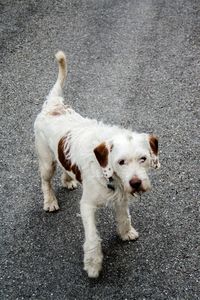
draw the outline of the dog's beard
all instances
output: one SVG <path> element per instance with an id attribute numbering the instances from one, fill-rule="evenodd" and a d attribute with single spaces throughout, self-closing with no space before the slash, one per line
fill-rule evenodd
<path id="1" fill-rule="evenodd" d="M 148 180 L 148 184 L 144 182 L 144 187 L 140 188 L 142 189 L 138 191 L 134 190 L 136 191 L 131 190 L 131 188 L 126 186 L 122 181 L 122 179 L 114 172 L 113 176 L 111 177 L 113 178 L 112 185 L 113 189 L 111 189 L 112 191 L 109 196 L 108 201 L 110 203 L 126 201 L 130 198 L 130 201 L 133 197 L 137 198 L 141 198 L 142 194 L 147 191 L 150 190 L 150 184 Z"/>

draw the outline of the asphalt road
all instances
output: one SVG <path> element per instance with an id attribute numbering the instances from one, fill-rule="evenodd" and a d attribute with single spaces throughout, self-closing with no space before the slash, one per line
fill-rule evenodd
<path id="1" fill-rule="evenodd" d="M 200 0 L 139 0 L 47 1 L 1 0 L 0 6 L 1 14 L 0 32 L 1 104 L 1 194 L 0 225 L 1 239 L 0 256 L 1 276 L 0 299 L 70 300 L 75 299 L 116 299 L 161 300 L 165 299 L 188 300 L 200 299 L 200 255 L 199 188 L 200 184 L 199 169 L 199 140 L 200 28 Z M 102 209 L 98 216 L 98 227 L 103 239 L 103 251 L 105 256 L 101 276 L 96 280 L 89 280 L 83 269 L 83 229 L 79 213 L 79 200 L 81 196 L 81 188 L 71 193 L 60 186 L 59 171 L 55 180 L 55 189 L 61 208 L 58 213 L 49 214 L 43 211 L 37 160 L 34 150 L 33 123 L 49 90 L 56 79 L 57 71 L 53 54 L 59 49 L 66 52 L 69 64 L 68 80 L 65 89 L 66 102 L 71 104 L 81 115 L 104 120 L 108 123 L 121 125 L 135 130 L 155 133 L 160 139 L 160 157 L 162 168 L 152 175 L 153 190 L 132 203 L 131 214 L 135 228 L 139 231 L 140 237 L 137 241 L 124 243 L 117 239 L 113 215 L 110 209 Z"/>

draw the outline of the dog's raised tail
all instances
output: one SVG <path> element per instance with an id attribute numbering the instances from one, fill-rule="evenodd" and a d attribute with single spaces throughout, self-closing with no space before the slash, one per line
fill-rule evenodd
<path id="1" fill-rule="evenodd" d="M 58 76 L 56 84 L 58 83 L 62 88 L 64 84 L 64 82 L 66 77 L 67 69 L 66 57 L 63 51 L 59 51 L 55 54 L 56 60 L 57 60 L 59 69 Z"/>
<path id="2" fill-rule="evenodd" d="M 66 79 L 67 67 L 66 57 L 63 51 L 58 51 L 55 55 L 58 65 L 58 76 L 56 82 L 50 92 L 47 98 L 49 104 L 53 103 L 56 101 L 55 97 L 60 96 L 62 97 L 63 94 L 62 89 L 64 85 L 65 77 Z"/>

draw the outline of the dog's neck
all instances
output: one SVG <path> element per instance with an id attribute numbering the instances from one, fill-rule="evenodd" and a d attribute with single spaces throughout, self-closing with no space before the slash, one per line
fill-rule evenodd
<path id="1" fill-rule="evenodd" d="M 107 184 L 107 188 L 112 191 L 115 192 L 116 192 L 117 189 L 123 189 L 122 186 L 121 180 L 120 179 L 115 172 L 114 174 L 113 172 L 113 175 L 109 177 L 108 177 L 103 174 L 103 176 L 106 180 Z"/>
<path id="2" fill-rule="evenodd" d="M 115 189 L 115 183 L 113 177 L 110 177 L 108 180 L 106 177 L 107 183 L 107 188 L 113 191 L 115 191 L 116 187 Z"/>

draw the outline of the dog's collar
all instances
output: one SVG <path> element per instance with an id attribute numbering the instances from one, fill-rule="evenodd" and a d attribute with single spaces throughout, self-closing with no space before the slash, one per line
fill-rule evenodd
<path id="1" fill-rule="evenodd" d="M 107 184 L 107 188 L 113 190 L 111 191 L 115 191 L 115 189 L 114 181 L 113 177 L 110 177 L 106 180 L 108 181 Z"/>

